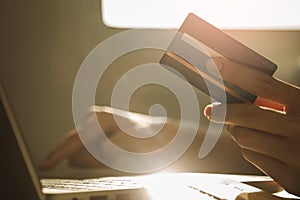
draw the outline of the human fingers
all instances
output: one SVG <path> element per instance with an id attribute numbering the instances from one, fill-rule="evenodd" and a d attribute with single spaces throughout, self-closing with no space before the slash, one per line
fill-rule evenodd
<path id="1" fill-rule="evenodd" d="M 246 149 L 242 149 L 242 153 L 245 159 L 261 170 L 263 172 L 268 175 L 272 178 L 284 188 L 289 192 L 296 195 L 300 195 L 299 187 L 300 183 L 300 174 L 298 168 L 294 168 L 289 166 L 274 158 Z"/>
<path id="2" fill-rule="evenodd" d="M 85 168 L 83 169 L 92 168 L 106 168 L 107 166 L 103 164 L 97 159 L 92 155 L 90 153 L 86 148 L 83 147 L 78 150 L 78 151 L 67 158 L 67 162 L 70 167 L 75 168 Z"/>
<path id="3" fill-rule="evenodd" d="M 287 137 L 297 135 L 299 134 L 299 118 L 272 111 L 259 108 L 259 107 L 248 104 L 212 104 L 207 106 L 204 110 L 204 115 L 209 119 L 215 122 L 221 123 L 232 124 L 238 126 L 260 130 L 269 133 L 283 136 Z M 222 117 L 225 110 L 226 110 L 225 122 Z M 226 109 L 223 107 L 226 106 Z"/>
<path id="4" fill-rule="evenodd" d="M 299 157 L 300 153 L 298 149 L 298 145 L 294 144 L 293 139 L 286 137 L 271 134 L 256 130 L 235 126 L 229 125 L 227 129 L 233 138 L 241 148 L 250 150 L 267 156 L 275 158 L 290 166 L 300 167 L 300 163 L 295 158 Z"/>
<path id="5" fill-rule="evenodd" d="M 236 200 L 256 200 L 260 199 L 267 200 L 283 200 L 281 199 L 283 198 L 272 195 L 272 193 L 264 191 L 260 191 L 260 192 L 243 193 L 239 194 L 235 199 Z"/>
<path id="6" fill-rule="evenodd" d="M 300 110 L 299 102 L 300 96 L 299 88 L 279 80 L 267 74 L 257 71 L 245 66 L 231 61 L 223 58 L 218 57 L 213 59 L 213 61 L 208 62 L 207 68 L 212 74 L 216 75 L 216 71 L 212 70 L 211 63 L 214 62 L 218 69 L 223 79 L 257 96 L 285 105 L 294 109 Z"/>
<path id="7" fill-rule="evenodd" d="M 39 168 L 41 170 L 48 170 L 50 169 L 59 163 L 59 162 L 73 154 L 79 149 L 83 146 L 79 137 L 77 133 L 76 129 L 72 129 L 66 136 L 62 142 L 47 156 L 47 158 L 40 163 Z"/>
<path id="8" fill-rule="evenodd" d="M 261 131 L 256 130 L 237 126 L 228 126 L 227 130 L 240 147 L 246 149 L 272 157 L 284 159 L 285 155 L 286 156 L 285 152 L 283 152 L 281 148 L 287 148 L 286 143 L 286 137 L 265 133 Z"/>

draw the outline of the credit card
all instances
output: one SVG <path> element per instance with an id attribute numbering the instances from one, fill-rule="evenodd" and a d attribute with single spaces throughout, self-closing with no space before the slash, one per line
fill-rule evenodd
<path id="1" fill-rule="evenodd" d="M 195 87 L 208 95 L 214 99 L 221 102 L 236 103 L 242 102 L 245 103 L 253 103 L 257 97 L 256 96 L 229 82 L 222 80 L 222 78 L 217 76 L 213 76 L 207 69 L 206 65 L 207 61 L 214 57 L 222 57 L 245 66 L 272 76 L 277 69 L 277 65 L 263 56 L 253 50 L 219 29 L 192 13 L 190 13 L 178 30 L 178 32 L 163 55 L 160 61 L 160 64 L 186 80 Z M 232 74 L 238 76 L 233 70 Z"/>

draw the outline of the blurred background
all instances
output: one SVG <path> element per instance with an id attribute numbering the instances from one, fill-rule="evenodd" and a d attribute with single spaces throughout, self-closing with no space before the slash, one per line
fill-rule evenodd
<path id="1" fill-rule="evenodd" d="M 103 22 L 101 0 L 31 0 L 25 1 L 17 0 L 13 1 L 3 0 L 1 4 L 1 59 L 0 74 L 1 82 L 5 89 L 27 143 L 36 164 L 40 163 L 47 155 L 58 144 L 68 131 L 74 128 L 72 112 L 72 88 L 77 71 L 84 59 L 92 49 L 102 41 L 113 35 L 133 27 L 112 26 L 109 21 Z M 224 31 L 277 64 L 279 67 L 274 76 L 292 84 L 300 85 L 300 30 L 294 27 L 290 29 L 286 28 L 240 28 L 232 26 L 228 28 L 222 27 Z M 168 171 L 191 171 L 206 172 L 259 174 L 258 170 L 244 160 L 240 154 L 239 147 L 235 144 L 224 130 L 219 141 L 211 153 L 203 159 L 198 159 L 198 152 L 208 124 L 205 117 L 201 115 L 199 133 L 193 144 L 180 159 L 163 170 Z M 97 105 L 109 105 L 113 86 L 122 74 L 137 65 L 150 62 L 158 62 L 162 52 L 154 50 L 142 50 L 129 53 L 113 62 L 99 83 L 96 98 Z M 146 85 L 135 92 L 130 103 L 130 109 L 136 112 L 147 113 L 150 106 L 154 104 L 164 105 L 169 117 L 179 117 L 178 103 L 170 91 L 156 85 Z M 40 176 L 76 177 L 113 175 L 116 171 L 107 169 L 89 169 L 71 168 L 63 162 L 52 170 L 45 172 L 39 172 Z M 198 98 L 200 112 L 209 103 L 209 99 L 199 91 L 195 90 Z M 180 23 L 165 27 L 174 29 L 179 28 Z M 290 15 L 296 16 L 295 12 Z"/>

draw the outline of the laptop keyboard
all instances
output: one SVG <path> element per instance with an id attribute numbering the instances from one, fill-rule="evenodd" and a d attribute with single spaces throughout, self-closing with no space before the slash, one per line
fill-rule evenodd
<path id="1" fill-rule="evenodd" d="M 223 199 L 221 199 L 211 194 L 204 191 L 199 188 L 192 186 L 188 186 L 189 188 L 197 192 L 198 192 L 199 198 L 199 199 L 204 200 L 223 200 Z M 224 200 L 227 200 L 225 198 Z"/>
<path id="2" fill-rule="evenodd" d="M 81 180 L 67 179 L 43 179 L 41 180 L 41 184 L 43 188 L 61 190 L 80 191 L 109 190 L 133 189 L 135 189 L 142 188 L 143 187 L 131 179 L 127 179 L 107 178 L 101 178 L 99 179 L 85 179 Z"/>

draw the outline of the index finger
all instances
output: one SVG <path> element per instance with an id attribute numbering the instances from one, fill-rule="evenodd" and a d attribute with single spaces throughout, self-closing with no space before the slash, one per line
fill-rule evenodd
<path id="1" fill-rule="evenodd" d="M 73 154 L 81 147 L 82 147 L 82 144 L 80 139 L 75 128 L 69 132 L 63 142 L 56 147 L 39 166 L 39 169 L 43 170 L 47 170 L 53 167 L 61 161 L 66 158 Z"/>
<path id="2" fill-rule="evenodd" d="M 231 61 L 223 58 L 218 57 L 212 59 L 219 70 L 219 71 L 223 79 L 224 80 L 229 82 L 255 95 L 284 105 L 293 107 L 298 106 L 298 102 L 300 97 L 300 91 L 298 87 L 289 84 L 275 78 L 270 75 L 257 71 L 253 69 L 237 63 Z M 209 72 L 211 70 L 208 68 Z M 214 71 L 211 72 L 214 73 Z"/>

